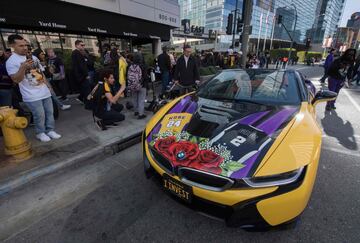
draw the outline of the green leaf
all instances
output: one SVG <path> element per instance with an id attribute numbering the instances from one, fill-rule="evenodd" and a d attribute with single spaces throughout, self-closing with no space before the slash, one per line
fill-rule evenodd
<path id="1" fill-rule="evenodd" d="M 200 137 L 199 139 L 198 137 L 199 143 L 203 142 L 207 142 L 210 140 L 208 138 L 204 138 Z"/>
<path id="2" fill-rule="evenodd" d="M 230 161 L 227 163 L 222 165 L 221 167 L 227 171 L 229 171 L 233 172 L 237 171 L 242 168 L 245 167 L 243 164 L 236 161 Z"/>
<path id="3" fill-rule="evenodd" d="M 198 144 L 198 142 L 197 137 L 193 136 L 190 138 L 190 142 L 197 144 Z"/>

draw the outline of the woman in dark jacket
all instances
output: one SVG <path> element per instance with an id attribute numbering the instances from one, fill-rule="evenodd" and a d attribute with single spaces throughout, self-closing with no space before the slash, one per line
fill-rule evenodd
<path id="1" fill-rule="evenodd" d="M 334 92 L 339 93 L 340 90 L 344 85 L 347 75 L 348 68 L 354 63 L 356 54 L 356 50 L 354 49 L 347 49 L 344 54 L 337 59 L 333 61 L 328 70 L 328 86 L 329 90 Z M 326 106 L 326 110 L 336 109 L 335 104 L 335 100 L 333 101 L 328 101 Z"/>

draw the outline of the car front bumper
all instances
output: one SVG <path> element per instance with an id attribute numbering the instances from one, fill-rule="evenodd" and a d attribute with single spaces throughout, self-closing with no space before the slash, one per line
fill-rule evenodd
<path id="1" fill-rule="evenodd" d="M 243 188 L 229 189 L 222 191 L 213 191 L 193 186 L 193 199 L 191 204 L 183 203 L 189 207 L 215 217 L 224 219 L 229 226 L 240 226 L 246 228 L 256 227 L 257 228 L 280 225 L 292 221 L 300 215 L 305 208 L 307 204 L 311 194 L 316 175 L 318 160 L 315 159 L 312 163 L 307 166 L 302 175 L 297 182 L 288 185 L 262 188 Z M 144 145 L 144 166 L 145 172 L 148 177 L 152 176 L 158 182 L 162 183 L 162 176 L 167 172 L 153 159 L 147 146 Z M 175 175 L 169 175 L 176 180 L 181 180 Z"/>

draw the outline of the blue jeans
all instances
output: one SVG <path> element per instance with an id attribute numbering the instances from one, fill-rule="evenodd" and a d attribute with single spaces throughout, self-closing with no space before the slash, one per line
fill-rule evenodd
<path id="1" fill-rule="evenodd" d="M 95 86 L 95 71 L 89 71 L 88 73 L 90 86 L 92 87 Z"/>
<path id="2" fill-rule="evenodd" d="M 164 94 L 167 89 L 168 83 L 169 85 L 169 80 L 170 76 L 169 71 L 163 71 L 162 74 L 162 93 Z"/>
<path id="3" fill-rule="evenodd" d="M 0 89 L 0 107 L 3 106 L 12 106 L 12 89 Z"/>
<path id="4" fill-rule="evenodd" d="M 60 107 L 60 108 L 64 106 L 64 105 L 58 98 L 55 93 L 51 91 L 52 98 L 53 100 L 56 104 L 56 105 Z"/>
<path id="5" fill-rule="evenodd" d="M 25 103 L 28 107 L 32 113 L 35 126 L 36 134 L 45 133 L 47 133 L 54 130 L 55 128 L 55 123 L 53 113 L 53 106 L 51 97 L 48 98 L 32 102 L 25 102 Z"/>

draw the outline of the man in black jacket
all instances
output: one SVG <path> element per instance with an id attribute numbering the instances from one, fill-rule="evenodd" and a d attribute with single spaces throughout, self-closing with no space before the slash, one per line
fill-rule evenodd
<path id="1" fill-rule="evenodd" d="M 162 83 L 162 94 L 164 94 L 166 90 L 167 85 L 169 84 L 171 65 L 170 57 L 167 53 L 167 48 L 165 47 L 163 47 L 163 53 L 158 56 L 158 64 L 161 71 Z"/>
<path id="2" fill-rule="evenodd" d="M 87 96 L 91 91 L 90 83 L 89 78 L 90 80 L 87 64 L 87 59 L 85 51 L 85 45 L 82 40 L 77 40 L 76 39 L 75 44 L 76 49 L 73 51 L 71 56 L 72 60 L 72 68 L 73 76 L 80 86 L 80 95 L 78 96 L 78 100 L 83 103 L 85 102 Z"/>
<path id="3" fill-rule="evenodd" d="M 200 80 L 199 69 L 197 64 L 195 58 L 191 56 L 192 49 L 189 45 L 185 45 L 183 49 L 184 53 L 177 61 L 174 77 L 175 83 L 179 85 L 181 87 L 180 92 L 180 94 L 183 94 L 192 90 L 191 86 L 193 86 L 197 83 L 195 82 Z"/>

